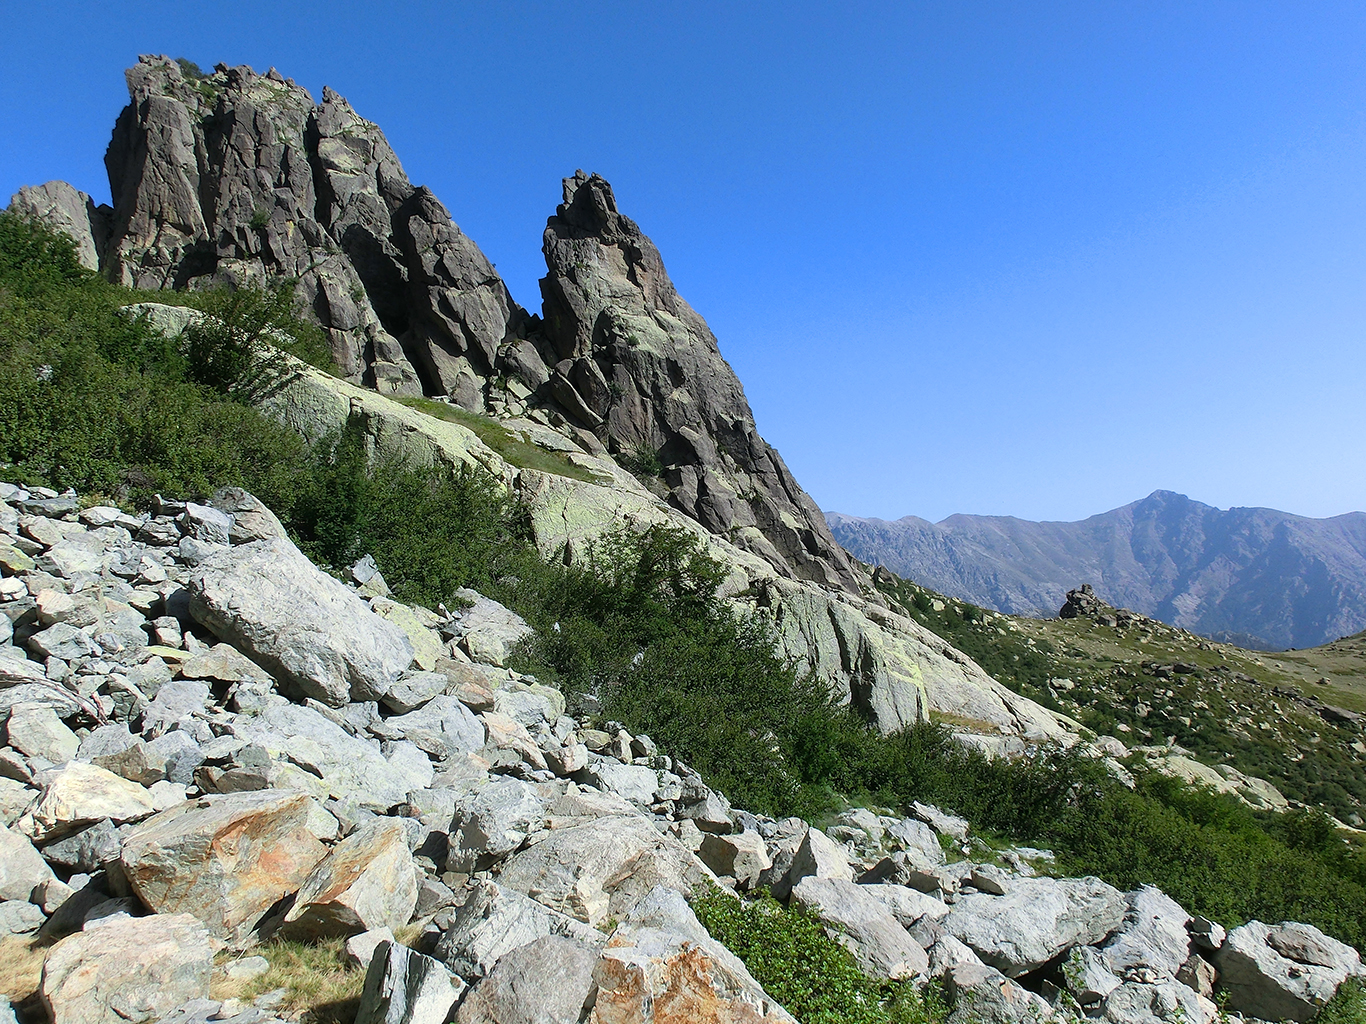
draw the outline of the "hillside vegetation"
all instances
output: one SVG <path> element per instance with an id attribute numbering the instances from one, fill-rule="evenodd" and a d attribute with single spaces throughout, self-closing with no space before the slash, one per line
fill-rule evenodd
<path id="1" fill-rule="evenodd" d="M 956 744 L 946 730 L 929 722 L 885 738 L 778 657 L 767 622 L 742 616 L 715 595 L 722 569 L 683 534 L 665 529 L 609 536 L 589 558 L 573 565 L 539 558 L 527 539 L 524 513 L 492 480 L 473 472 L 366 464 L 358 439 L 345 434 L 313 448 L 234 397 L 223 381 L 205 381 L 144 324 L 125 321 L 114 310 L 136 296 L 101 283 L 76 265 L 68 244 L 7 216 L 0 216 L 0 458 L 8 478 L 104 494 L 135 506 L 161 488 L 188 497 L 234 482 L 267 500 L 310 555 L 338 569 L 369 551 L 401 599 L 450 603 L 458 586 L 473 586 L 515 608 L 538 630 L 519 655 L 522 667 L 600 704 L 601 715 L 655 738 L 740 805 L 767 813 L 821 816 L 851 801 L 898 807 L 923 799 L 963 813 L 983 832 L 1055 849 L 1062 871 L 1098 874 L 1122 888 L 1153 882 L 1192 910 L 1232 924 L 1247 919 L 1308 921 L 1357 946 L 1366 945 L 1366 859 L 1314 811 L 1271 817 L 1140 770 L 1133 791 L 1117 783 L 1099 761 L 1061 751 L 993 762 Z M 1009 685 L 1047 690 L 1052 651 L 1013 674 L 988 662 Z M 1041 649 L 1042 641 L 999 626 L 1023 648 Z M 959 627 L 967 653 L 990 660 Z"/>
<path id="2" fill-rule="evenodd" d="M 1075 718 L 1099 734 L 1117 736 L 1130 747 L 1176 745 L 1208 765 L 1228 764 L 1244 774 L 1269 780 L 1292 801 L 1322 808 L 1346 823 L 1361 826 L 1366 798 L 1366 736 L 1354 715 L 1366 709 L 1366 634 L 1307 651 L 1266 654 L 1222 644 L 1140 615 L 1105 608 L 1098 616 L 1044 619 L 1007 616 L 948 598 L 881 570 L 876 576 L 880 590 L 904 611 L 969 655 L 992 675 L 1021 694 Z"/>

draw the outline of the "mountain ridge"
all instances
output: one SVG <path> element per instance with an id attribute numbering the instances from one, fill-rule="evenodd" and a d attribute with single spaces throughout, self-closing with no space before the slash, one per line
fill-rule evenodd
<path id="1" fill-rule="evenodd" d="M 1006 516 L 953 515 L 935 524 L 912 515 L 893 521 L 826 513 L 835 537 L 859 559 L 878 564 L 949 595 L 1012 614 L 1053 616 L 1071 588 L 1089 582 L 1106 601 L 1199 633 L 1269 648 L 1312 647 L 1366 629 L 1366 513 L 1356 511 L 1322 520 L 1259 507 L 1215 508 L 1172 491 L 1158 490 L 1140 500 L 1075 522 L 1033 521 Z"/>

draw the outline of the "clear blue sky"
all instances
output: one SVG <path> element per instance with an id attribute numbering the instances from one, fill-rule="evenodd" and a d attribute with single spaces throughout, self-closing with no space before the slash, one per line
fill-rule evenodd
<path id="1" fill-rule="evenodd" d="M 126 94 L 121 72 L 142 51 L 279 69 L 315 92 L 328 83 L 384 129 L 413 181 L 429 185 L 501 270 L 519 303 L 538 310 L 539 238 L 564 176 L 580 166 L 612 180 L 621 206 L 657 242 L 678 288 L 709 321 L 748 393 L 761 429 L 822 507 L 861 515 L 942 517 L 957 511 L 1071 520 L 1168 488 L 1220 506 L 1267 505 L 1321 517 L 1366 507 L 1366 6 L 1337 2 L 817 3 L 216 3 L 7 3 L 0 47 L 0 202 L 19 185 L 61 178 L 107 200 L 102 154 Z"/>

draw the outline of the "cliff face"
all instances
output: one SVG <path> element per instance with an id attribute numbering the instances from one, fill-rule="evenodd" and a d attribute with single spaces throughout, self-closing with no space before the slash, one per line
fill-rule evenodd
<path id="1" fill-rule="evenodd" d="M 326 88 L 321 102 L 273 70 L 262 76 L 245 67 L 224 68 L 198 79 L 165 57 L 144 57 L 126 73 L 131 100 L 118 119 L 106 158 L 114 204 L 110 236 L 101 251 L 100 269 L 112 280 L 141 288 L 200 288 L 220 283 L 261 285 L 295 278 L 299 294 L 328 332 L 336 359 L 346 376 L 386 392 L 455 394 L 465 405 L 480 406 L 484 380 L 491 376 L 498 349 L 527 319 L 478 247 L 453 224 L 449 214 L 428 190 L 412 186 L 379 127 L 359 117 L 343 97 Z"/>

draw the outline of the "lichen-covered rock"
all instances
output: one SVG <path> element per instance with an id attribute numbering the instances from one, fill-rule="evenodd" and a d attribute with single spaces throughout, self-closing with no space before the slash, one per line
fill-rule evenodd
<path id="1" fill-rule="evenodd" d="M 928 957 L 881 901 L 865 891 L 865 887 L 842 879 L 806 877 L 792 890 L 792 901 L 805 910 L 851 947 L 861 967 L 872 976 L 899 981 L 925 974 L 928 967 Z"/>
<path id="2" fill-rule="evenodd" d="M 615 929 L 594 970 L 598 990 L 590 1024 L 754 1024 L 790 1024 L 794 1019 L 766 994 L 737 957 L 706 933 L 680 893 L 661 887 L 649 892 Z"/>
<path id="3" fill-rule="evenodd" d="M 1037 968 L 1073 946 L 1098 944 L 1114 931 L 1122 922 L 1127 905 L 1122 893 L 1098 879 L 1089 877 L 1077 879 L 1023 878 L 1013 880 L 1010 893 L 1003 896 L 976 894 L 960 896 L 945 921 L 948 931 L 969 946 L 988 964 L 1015 978 Z"/>
<path id="4" fill-rule="evenodd" d="M 29 901 L 35 888 L 44 882 L 51 880 L 55 877 L 48 865 L 26 836 L 0 825 L 0 900 L 16 900 Z"/>
<path id="5" fill-rule="evenodd" d="M 620 919 L 658 884 L 690 894 L 698 884 L 715 877 L 672 836 L 661 835 L 647 818 L 622 816 L 600 818 L 590 823 L 551 830 L 541 842 L 508 858 L 500 877 L 501 884 L 529 895 L 546 906 L 596 927 L 614 916 Z"/>
<path id="6" fill-rule="evenodd" d="M 525 895 L 490 881 L 483 881 L 476 885 L 455 913 L 437 948 L 437 957 L 464 977 L 473 978 L 487 975 L 510 951 L 548 936 L 568 937 L 590 946 L 600 945 L 607 937 L 590 926 L 544 906 Z"/>
<path id="7" fill-rule="evenodd" d="M 452 1008 L 465 990 L 464 982 L 450 972 L 438 961 L 393 942 L 383 942 L 376 950 L 367 972 L 355 1024 L 446 1024 Z"/>
<path id="8" fill-rule="evenodd" d="M 26 820 L 30 821 L 29 833 L 35 841 L 41 843 L 78 830 L 83 827 L 105 819 L 118 823 L 133 821 L 149 816 L 155 810 L 152 798 L 144 787 L 124 779 L 102 768 L 73 760 L 49 778 L 38 801 Z"/>
<path id="9" fill-rule="evenodd" d="M 313 939 L 352 935 L 377 928 L 398 929 L 410 921 L 417 898 L 416 870 L 401 822 L 382 819 L 349 835 L 319 864 L 301 886 L 280 930 L 290 938 Z"/>
<path id="10" fill-rule="evenodd" d="M 561 936 L 546 936 L 516 948 L 502 957 L 492 971 L 475 985 L 460 1005 L 455 1024 L 580 1024 L 596 999 L 597 987 L 594 974 L 600 951 L 597 946 Z"/>
<path id="11" fill-rule="evenodd" d="M 275 902 L 298 889 L 327 851 L 308 828 L 312 799 L 301 793 L 262 790 L 201 798 L 164 811 L 132 831 L 124 840 L 121 861 L 131 887 L 143 904 L 156 913 L 193 913 L 218 939 L 241 941 Z"/>

